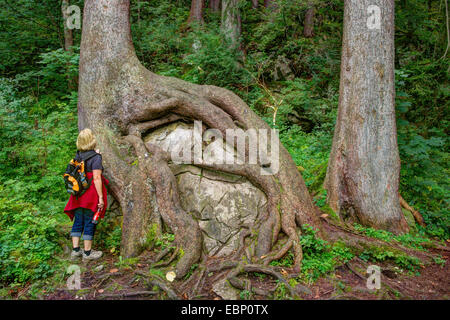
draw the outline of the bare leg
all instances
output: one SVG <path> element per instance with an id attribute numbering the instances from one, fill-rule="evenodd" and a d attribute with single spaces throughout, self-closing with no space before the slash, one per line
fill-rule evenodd
<path id="1" fill-rule="evenodd" d="M 72 237 L 72 240 L 73 248 L 75 248 L 79 247 L 80 237 Z"/>
<path id="2" fill-rule="evenodd" d="M 84 240 L 84 250 L 87 251 L 91 250 L 92 246 L 92 240 Z"/>

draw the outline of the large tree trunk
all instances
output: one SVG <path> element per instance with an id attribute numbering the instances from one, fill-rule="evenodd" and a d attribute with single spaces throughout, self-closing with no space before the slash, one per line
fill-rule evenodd
<path id="1" fill-rule="evenodd" d="M 311 7 L 307 9 L 305 16 L 303 33 L 304 37 L 313 37 L 314 35 L 314 10 L 315 10 L 313 6 L 311 6 Z"/>
<path id="2" fill-rule="evenodd" d="M 221 27 L 225 35 L 231 43 L 232 48 L 241 48 L 240 38 L 241 34 L 241 18 L 239 8 L 238 6 L 239 0 L 222 0 L 222 8 Z"/>
<path id="3" fill-rule="evenodd" d="M 191 5 L 190 14 L 188 19 L 188 23 L 190 23 L 194 21 L 199 23 L 202 24 L 204 23 L 203 17 L 203 13 L 204 5 L 205 0 L 192 0 Z"/>
<path id="4" fill-rule="evenodd" d="M 154 145 L 143 142 L 142 135 L 157 126 L 170 123 L 182 118 L 189 121 L 200 120 L 209 128 L 218 129 L 225 138 L 227 129 L 269 129 L 268 125 L 255 114 L 239 97 L 228 90 L 213 86 L 192 84 L 175 78 L 157 75 L 144 68 L 136 57 L 130 33 L 129 12 L 129 0 L 85 0 L 80 62 L 79 105 L 79 129 L 89 127 L 94 131 L 104 160 L 105 174 L 110 180 L 110 190 L 122 207 L 123 219 L 121 254 L 126 257 L 137 255 L 142 250 L 151 224 L 155 223 L 161 227 L 161 219 L 175 235 L 175 242 L 183 254 L 177 264 L 176 273 L 178 278 L 183 277 L 200 257 L 202 248 L 202 236 L 197 222 L 181 206 L 175 177 L 169 167 L 167 154 Z M 255 259 L 267 263 L 275 258 L 288 247 L 294 251 L 296 266 L 300 265 L 302 253 L 298 235 L 299 231 L 298 225 L 307 223 L 318 229 L 319 224 L 310 196 L 301 176 L 287 150 L 280 145 L 280 170 L 274 175 L 261 175 L 262 164 L 223 165 L 208 166 L 213 169 L 245 176 L 265 193 L 268 199 L 267 208 L 257 233 L 254 254 Z M 289 237 L 281 250 L 272 249 L 277 240 L 280 230 Z"/>
<path id="5" fill-rule="evenodd" d="M 394 98 L 395 94 L 394 83 L 394 0 L 346 0 L 344 10 L 344 23 L 340 83 L 340 91 L 338 115 L 325 185 L 330 207 L 344 219 L 349 219 L 367 226 L 386 229 L 396 233 L 407 231 L 408 227 L 400 207 L 398 190 L 400 163 L 397 142 Z M 369 5 L 377 5 L 381 10 L 381 16 L 376 16 L 376 12 L 368 12 Z M 378 18 L 380 18 L 379 29 L 377 29 Z"/>

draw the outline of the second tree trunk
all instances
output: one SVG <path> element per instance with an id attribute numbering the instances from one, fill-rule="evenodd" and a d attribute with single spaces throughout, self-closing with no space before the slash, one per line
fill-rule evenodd
<path id="1" fill-rule="evenodd" d="M 325 185 L 328 193 L 328 204 L 343 219 L 378 228 L 386 229 L 396 233 L 408 231 L 408 226 L 400 208 L 398 189 L 400 165 L 396 129 L 394 75 L 394 0 L 346 0 L 344 10 L 344 24 L 340 84 L 340 91 L 338 115 Z"/>

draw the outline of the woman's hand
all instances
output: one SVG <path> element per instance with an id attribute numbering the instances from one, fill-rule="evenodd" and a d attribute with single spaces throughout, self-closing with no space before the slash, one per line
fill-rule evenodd
<path id="1" fill-rule="evenodd" d="M 101 211 L 102 210 L 104 206 L 104 201 L 102 196 L 101 199 L 100 197 L 98 203 L 98 207 Z"/>

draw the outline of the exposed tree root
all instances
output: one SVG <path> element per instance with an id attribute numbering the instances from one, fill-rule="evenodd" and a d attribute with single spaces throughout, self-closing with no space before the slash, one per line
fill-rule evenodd
<path id="1" fill-rule="evenodd" d="M 199 274 L 198 278 L 195 284 L 192 288 L 192 290 L 190 290 L 189 296 L 190 300 L 192 297 L 197 295 L 197 293 L 200 283 L 204 284 L 203 283 L 204 277 L 203 277 L 205 273 L 206 268 L 202 268 L 202 269 Z"/>
<path id="2" fill-rule="evenodd" d="M 322 224 L 324 230 L 326 235 L 326 239 L 331 242 L 340 241 L 344 242 L 347 246 L 363 251 L 367 248 L 375 246 L 382 248 L 387 248 L 398 251 L 401 251 L 410 256 L 416 257 L 423 261 L 434 257 L 434 255 L 430 253 L 423 251 L 416 250 L 411 248 L 408 248 L 397 242 L 388 242 L 373 238 L 357 233 L 353 230 L 349 228 L 333 224 L 328 221 Z"/>
<path id="3" fill-rule="evenodd" d="M 147 149 L 136 130 L 134 135 L 129 135 L 124 138 L 133 145 L 138 157 L 140 167 L 146 172 L 154 184 L 156 189 L 156 198 L 159 210 L 162 218 L 173 231 L 178 248 L 182 248 L 184 253 L 177 264 L 176 271 L 177 278 L 183 277 L 189 270 L 192 264 L 199 260 L 201 253 L 202 237 L 198 225 L 192 217 L 185 212 L 180 203 L 175 177 L 165 161 L 156 151 L 156 149 L 152 149 L 152 153 Z"/>
<path id="4" fill-rule="evenodd" d="M 159 279 L 158 280 L 156 276 L 151 276 L 148 274 L 144 272 L 138 270 L 134 272 L 139 275 L 143 276 L 144 280 L 147 284 L 148 287 L 151 288 L 154 286 L 156 286 L 160 288 L 165 292 L 166 292 L 169 298 L 169 299 L 176 300 L 180 300 L 180 298 L 172 288 L 163 280 Z"/>
<path id="5" fill-rule="evenodd" d="M 174 231 L 178 245 L 186 255 L 181 258 L 177 266 L 177 277 L 180 278 L 186 274 L 190 266 L 197 261 L 201 253 L 201 235 L 196 224 L 188 214 L 181 207 L 175 179 L 167 164 L 170 159 L 168 155 L 155 145 L 148 144 L 144 145 L 141 136 L 142 132 L 150 128 L 178 120 L 183 117 L 199 119 L 226 135 L 228 129 L 238 129 L 232 117 L 223 110 L 231 111 L 239 118 L 235 120 L 242 126 L 249 127 L 258 121 L 256 116 L 249 119 L 238 115 L 238 110 L 249 114 L 247 109 L 234 110 L 229 102 L 224 98 L 213 101 L 219 101 L 220 107 L 203 98 L 202 105 L 184 91 L 169 91 L 174 97 L 140 107 L 131 121 L 142 121 L 138 124 L 128 124 L 128 135 L 123 140 L 132 144 L 138 157 L 139 165 L 143 174 L 147 174 L 155 185 L 158 208 L 163 221 Z M 284 189 L 293 188 L 285 183 L 292 182 L 292 177 L 281 169 L 281 173 L 272 176 L 262 175 L 258 172 L 262 169 L 261 164 L 257 165 L 244 164 L 240 165 L 202 165 L 207 167 L 244 176 L 264 191 L 268 199 L 267 211 L 259 228 L 256 250 L 257 259 L 266 258 L 263 263 L 267 266 L 272 260 L 279 259 L 291 248 L 295 257 L 294 262 L 296 271 L 301 269 L 302 252 L 299 238 L 300 230 L 296 227 L 303 222 L 312 222 L 315 226 L 319 225 L 317 217 L 305 215 L 301 200 L 294 191 L 288 192 Z M 270 252 L 271 248 L 276 243 L 280 230 L 289 236 L 289 242 L 278 252 Z M 160 119 L 156 116 L 168 112 L 172 112 Z M 265 124 L 257 123 L 259 127 L 268 128 Z M 293 161 L 286 154 L 284 161 Z M 307 201 L 311 200 L 306 189 Z M 298 185 L 298 180 L 296 184 L 300 190 L 303 186 Z M 209 105 L 205 111 L 204 104 Z M 294 175 L 298 174 L 296 167 Z M 286 152 L 282 146 L 282 153 Z M 246 147 L 246 156 L 249 147 Z"/>
<path id="6" fill-rule="evenodd" d="M 157 263 L 167 255 L 167 254 L 174 248 L 169 246 L 159 252 L 152 262 L 152 264 L 156 264 Z"/>
<path id="7" fill-rule="evenodd" d="M 119 293 L 115 294 L 103 293 L 100 295 L 101 297 L 110 298 L 114 298 L 133 297 L 139 296 L 154 295 L 158 293 L 155 291 L 137 291 L 135 292 L 127 292 Z"/>
<path id="8" fill-rule="evenodd" d="M 418 224 L 424 227 L 426 227 L 426 225 L 421 214 L 407 203 L 403 198 L 401 195 L 399 195 L 400 203 L 401 206 L 407 210 L 411 212 L 415 219 Z"/>
<path id="9" fill-rule="evenodd" d="M 225 277 L 232 286 L 240 290 L 247 290 L 250 294 L 252 293 L 263 296 L 268 296 L 272 294 L 276 288 L 272 289 L 265 289 L 253 287 L 249 279 L 243 279 L 238 276 L 244 273 L 263 273 L 273 277 L 286 286 L 291 296 L 294 297 L 297 295 L 294 289 L 290 286 L 285 277 L 273 267 L 261 265 L 262 264 L 244 264 L 235 260 L 222 261 L 220 264 L 214 264 L 207 267 L 201 273 L 198 278 L 196 287 L 202 287 L 206 277 L 209 274 L 213 272 L 219 273 L 225 270 L 232 269 Z"/>
<path id="10" fill-rule="evenodd" d="M 345 266 L 353 273 L 361 279 L 364 280 L 366 280 L 366 278 L 354 269 L 350 264 L 351 263 L 346 263 Z"/>
<path id="11" fill-rule="evenodd" d="M 259 295 L 267 296 L 272 292 L 270 291 L 257 288 L 251 286 L 251 282 L 248 280 L 243 280 L 238 278 L 239 275 L 246 272 L 255 272 L 264 273 L 272 276 L 276 278 L 279 282 L 284 284 L 290 293 L 291 297 L 295 297 L 297 295 L 295 291 L 283 276 L 273 268 L 266 266 L 259 265 L 255 264 L 248 264 L 246 265 L 238 264 L 237 267 L 230 272 L 227 277 L 231 285 L 237 288 L 242 290 L 246 290 L 249 292 L 253 292 Z"/>
<path id="12" fill-rule="evenodd" d="M 170 256 L 168 260 L 153 264 L 152 267 L 156 267 L 154 268 L 160 267 L 164 267 L 168 265 L 175 259 L 179 252 L 179 248 L 177 247 L 176 247 L 173 252 L 171 256 Z"/>

